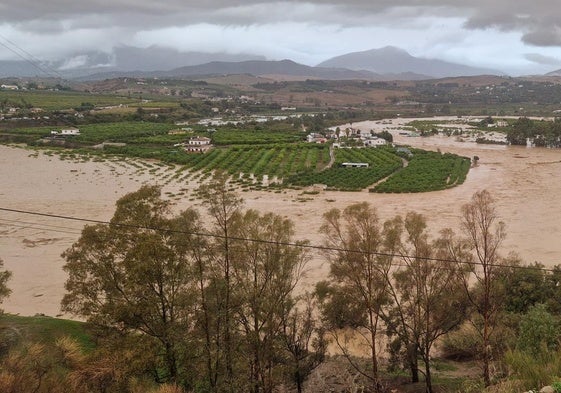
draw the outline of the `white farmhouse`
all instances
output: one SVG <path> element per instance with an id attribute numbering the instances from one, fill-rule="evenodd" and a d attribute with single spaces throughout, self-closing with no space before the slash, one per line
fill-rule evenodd
<path id="1" fill-rule="evenodd" d="M 80 130 L 76 128 L 69 128 L 67 129 L 63 129 L 60 131 L 60 135 L 67 136 L 75 136 L 80 135 Z"/>
<path id="2" fill-rule="evenodd" d="M 366 136 L 361 138 L 363 142 L 364 146 L 369 146 L 374 147 L 379 146 L 383 146 L 387 144 L 387 142 L 385 139 L 371 136 Z"/>
<path id="3" fill-rule="evenodd" d="M 190 152 L 194 152 L 203 153 L 212 148 L 211 139 L 206 137 L 195 136 L 189 139 L 188 141 L 184 146 L 185 151 Z"/>
<path id="4" fill-rule="evenodd" d="M 0 84 L 0 89 L 5 90 L 19 90 L 19 87 L 16 85 L 10 85 L 2 84 L 1 86 Z"/>

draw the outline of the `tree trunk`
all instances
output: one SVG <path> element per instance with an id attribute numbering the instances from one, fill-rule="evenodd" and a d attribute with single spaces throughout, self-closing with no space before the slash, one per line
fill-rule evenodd
<path id="1" fill-rule="evenodd" d="M 425 360 L 425 371 L 426 375 L 425 377 L 426 393 L 433 393 L 432 380 L 430 364 L 430 357 L 428 354 Z"/>
<path id="2" fill-rule="evenodd" d="M 230 292 L 231 288 L 230 275 L 230 264 L 229 241 L 229 237 L 227 225 L 229 225 L 225 222 L 224 230 L 225 264 L 224 276 L 225 282 L 225 308 L 224 312 L 225 324 L 225 334 L 224 338 L 225 354 L 226 368 L 227 388 L 229 392 L 234 392 L 233 385 L 234 377 L 232 359 L 231 319 L 230 314 Z M 225 211 L 224 214 L 226 216 Z"/>
<path id="3" fill-rule="evenodd" d="M 168 380 L 174 383 L 177 382 L 177 364 L 173 347 L 171 343 L 167 342 L 165 344 L 165 358 L 166 364 L 168 371 Z"/>
<path id="4" fill-rule="evenodd" d="M 298 364 L 295 374 L 295 378 L 297 386 L 297 393 L 302 393 L 303 386 L 302 385 L 302 379 L 303 379 L 300 373 L 299 366 Z"/>
<path id="5" fill-rule="evenodd" d="M 377 392 L 379 387 L 378 384 L 378 367 L 376 345 L 377 316 L 376 318 L 373 314 L 373 311 L 369 311 L 369 319 L 371 338 L 371 365 L 372 377 L 374 384 L 374 388 Z"/>
<path id="6" fill-rule="evenodd" d="M 419 383 L 418 357 L 417 344 L 409 344 L 407 350 L 407 360 L 410 371 L 411 377 L 411 383 Z"/>
<path id="7" fill-rule="evenodd" d="M 486 267 L 485 271 L 484 292 L 484 301 L 483 320 L 484 324 L 483 339 L 483 375 L 485 387 L 491 386 L 490 369 L 490 333 L 491 306 L 491 284 L 489 274 Z"/>
<path id="8" fill-rule="evenodd" d="M 488 321 L 485 317 L 484 325 L 483 346 L 484 346 L 483 351 L 483 373 L 484 383 L 486 387 L 491 386 L 490 369 L 490 353 L 489 332 Z"/>
<path id="9" fill-rule="evenodd" d="M 216 376 L 213 371 L 212 360 L 211 342 L 210 322 L 207 301 L 205 294 L 204 274 L 202 261 L 198 259 L 197 263 L 199 272 L 199 288 L 201 299 L 201 306 L 203 311 L 204 319 L 203 325 L 205 338 L 205 360 L 207 371 L 207 381 L 209 385 L 210 392 L 216 392 Z"/>

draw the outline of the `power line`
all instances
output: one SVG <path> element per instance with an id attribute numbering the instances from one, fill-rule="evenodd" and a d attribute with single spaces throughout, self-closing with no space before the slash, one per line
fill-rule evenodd
<path id="1" fill-rule="evenodd" d="M 2 225 L 15 228 L 40 230 L 60 233 L 78 235 L 81 233 L 78 231 L 71 231 L 60 229 L 56 229 L 49 227 L 40 226 L 40 224 L 34 224 L 28 225 L 24 221 L 23 225 L 17 223 L 8 222 L 4 222 L 7 220 L 0 219 L 0 225 Z"/>
<path id="2" fill-rule="evenodd" d="M 149 230 L 160 232 L 172 233 L 215 238 L 256 243 L 279 245 L 330 252 L 344 252 L 378 256 L 382 257 L 406 259 L 460 264 L 471 266 L 477 266 L 481 264 L 473 261 L 465 261 L 442 258 L 411 256 L 403 254 L 372 251 L 366 251 L 340 248 L 336 247 L 315 245 L 306 243 L 282 242 L 267 240 L 228 236 L 203 232 L 194 232 L 172 229 L 120 223 L 54 214 L 28 211 L 24 210 L 6 208 L 0 207 L 0 211 L 67 220 L 96 224 L 113 226 L 121 228 Z M 486 264 L 490 267 L 535 270 L 547 272 L 556 272 L 557 270 L 543 267 L 531 266 L 524 266 L 509 264 Z"/>
<path id="3" fill-rule="evenodd" d="M 12 220 L 5 218 L 0 218 L 0 221 L 17 223 L 19 224 L 40 225 L 43 227 L 50 227 L 46 229 L 55 228 L 57 228 L 66 230 L 71 229 L 76 229 L 77 231 L 81 231 L 81 228 L 69 228 L 66 226 L 55 225 L 43 223 L 18 220 Z"/>
<path id="4" fill-rule="evenodd" d="M 7 49 L 22 59 L 29 64 L 43 73 L 52 76 L 53 72 L 58 78 L 64 79 L 62 75 L 51 67 L 47 66 L 51 71 L 46 70 L 41 63 L 41 60 L 37 58 L 28 52 L 23 49 L 13 42 L 1 35 L 0 34 L 0 39 L 5 41 L 4 42 L 0 41 L 0 45 Z M 10 44 L 11 46 L 7 45 L 6 42 Z"/>

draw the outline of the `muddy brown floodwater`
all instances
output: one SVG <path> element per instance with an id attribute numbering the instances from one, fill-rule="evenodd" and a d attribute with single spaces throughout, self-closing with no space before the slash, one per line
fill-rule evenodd
<path id="1" fill-rule="evenodd" d="M 390 126 L 396 142 L 426 149 L 455 153 L 469 157 L 480 156 L 479 165 L 471 170 L 464 184 L 449 190 L 417 194 L 388 194 L 325 192 L 315 195 L 303 195 L 298 191 L 241 193 L 248 208 L 280 214 L 295 221 L 296 239 L 309 239 L 312 244 L 321 244 L 321 237 L 318 233 L 323 213 L 334 207 L 343 208 L 354 202 L 366 201 L 376 206 L 383 220 L 412 210 L 427 215 L 433 234 L 446 227 L 458 228 L 461 206 L 469 200 L 475 191 L 488 189 L 496 199 L 499 213 L 507 228 L 507 236 L 502 253 L 517 252 L 525 262 L 539 261 L 549 266 L 561 263 L 561 209 L 557 198 L 561 195 L 561 150 L 483 145 L 443 137 L 413 138 L 399 135 L 398 129 L 407 121 L 399 118 Z M 98 220 L 109 220 L 113 214 L 115 201 L 125 193 L 137 190 L 144 183 L 162 184 L 164 195 L 175 202 L 178 209 L 201 205 L 191 196 L 198 183 L 192 176 L 174 176 L 177 168 L 136 161 L 65 161 L 58 157 L 15 147 L 0 146 L 0 207 Z M 13 292 L 2 306 L 6 312 L 28 315 L 39 313 L 54 316 L 59 315 L 66 276 L 62 268 L 64 261 L 59 255 L 78 239 L 84 222 L 0 211 L 0 257 L 13 276 L 9 284 Z M 319 255 L 314 255 L 302 285 L 306 287 L 327 276 L 328 268 Z M 376 122 L 353 123 L 353 127 L 378 130 L 389 127 Z"/>

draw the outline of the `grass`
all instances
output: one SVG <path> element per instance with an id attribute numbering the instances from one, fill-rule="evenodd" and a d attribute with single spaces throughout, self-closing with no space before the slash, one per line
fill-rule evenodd
<path id="1" fill-rule="evenodd" d="M 93 350 L 95 345 L 85 323 L 81 322 L 43 316 L 27 317 L 8 314 L 2 314 L 0 317 L 0 342 L 4 342 L 8 336 L 15 336 L 20 339 L 31 342 L 37 342 L 49 345 L 54 344 L 57 339 L 67 336 L 77 341 L 84 350 L 88 351 Z"/>

